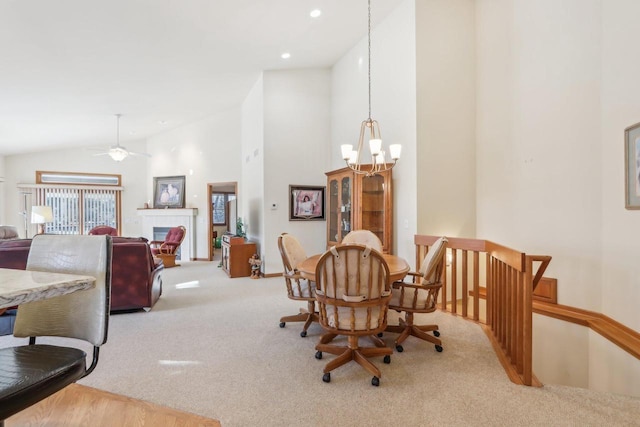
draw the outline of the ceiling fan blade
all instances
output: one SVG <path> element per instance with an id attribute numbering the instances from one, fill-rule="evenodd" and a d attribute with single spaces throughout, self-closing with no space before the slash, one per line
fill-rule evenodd
<path id="1" fill-rule="evenodd" d="M 131 155 L 139 156 L 152 157 L 152 155 L 148 153 L 144 153 L 134 152 L 129 151 L 128 153 Z"/>
<path id="2" fill-rule="evenodd" d="M 101 152 L 103 153 L 98 153 L 92 155 L 94 156 L 100 156 L 107 155 L 110 153 L 106 152 Z"/>

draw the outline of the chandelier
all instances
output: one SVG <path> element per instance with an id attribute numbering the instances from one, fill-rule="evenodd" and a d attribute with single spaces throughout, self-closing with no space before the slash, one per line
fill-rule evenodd
<path id="1" fill-rule="evenodd" d="M 393 144 L 389 146 L 389 156 L 392 162 L 387 164 L 386 154 L 382 146 L 382 142 L 379 125 L 377 121 L 371 118 L 371 0 L 368 0 L 368 109 L 368 118 L 361 123 L 360 134 L 357 149 L 353 151 L 353 145 L 349 144 L 341 145 L 342 156 L 348 167 L 358 174 L 363 174 L 367 176 L 371 176 L 384 171 L 392 169 L 400 157 L 401 151 L 401 144 Z M 363 155 L 365 135 L 368 134 L 369 142 L 369 148 L 371 155 L 371 164 L 361 164 L 361 158 Z"/>

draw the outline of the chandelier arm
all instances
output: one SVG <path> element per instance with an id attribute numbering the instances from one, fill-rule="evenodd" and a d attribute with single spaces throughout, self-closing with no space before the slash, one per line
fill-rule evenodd
<path id="1" fill-rule="evenodd" d="M 359 171 L 360 169 L 361 162 L 360 157 L 362 152 L 364 148 L 364 138 L 367 121 L 366 120 L 361 123 L 360 137 L 359 135 L 359 138 L 357 152 L 357 156 L 355 166 Z"/>

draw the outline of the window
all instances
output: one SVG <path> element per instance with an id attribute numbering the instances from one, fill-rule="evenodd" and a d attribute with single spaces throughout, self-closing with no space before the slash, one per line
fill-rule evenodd
<path id="1" fill-rule="evenodd" d="M 212 193 L 212 199 L 213 225 L 218 225 L 223 226 L 227 225 L 227 202 L 235 199 L 235 194 L 231 193 L 222 193 L 218 192 L 216 193 Z"/>
<path id="2" fill-rule="evenodd" d="M 32 205 L 42 205 L 51 206 L 53 213 L 53 222 L 46 224 L 46 232 L 52 234 L 87 234 L 94 227 L 98 225 L 106 225 L 119 229 L 121 214 L 121 175 L 50 172 L 36 171 L 36 185 L 22 184 L 18 185 L 24 193 L 30 194 Z"/>

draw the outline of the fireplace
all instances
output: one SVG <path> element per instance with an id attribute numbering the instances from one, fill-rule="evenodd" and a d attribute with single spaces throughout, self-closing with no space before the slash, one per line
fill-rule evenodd
<path id="1" fill-rule="evenodd" d="M 138 209 L 137 213 L 142 219 L 142 230 L 143 236 L 149 240 L 163 240 L 169 228 L 183 225 L 186 229 L 186 233 L 183 241 L 180 247 L 180 255 L 176 258 L 185 261 L 190 261 L 196 258 L 195 248 L 196 224 L 195 219 L 198 213 L 197 208 L 189 208 L 177 209 Z"/>

